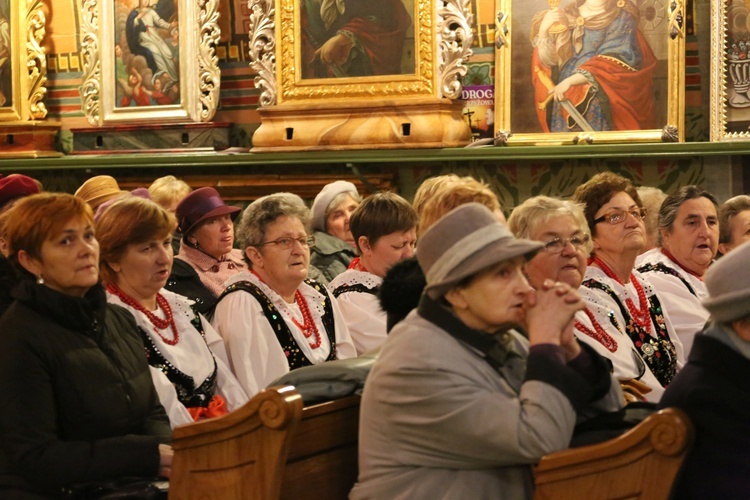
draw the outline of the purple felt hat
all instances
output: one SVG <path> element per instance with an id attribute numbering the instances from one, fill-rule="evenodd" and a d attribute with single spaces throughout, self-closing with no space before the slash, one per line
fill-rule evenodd
<path id="1" fill-rule="evenodd" d="M 188 194 L 178 205 L 176 209 L 176 215 L 180 232 L 186 236 L 202 222 L 210 218 L 230 214 L 233 221 L 241 210 L 239 207 L 230 206 L 225 203 L 217 191 L 211 187 L 204 187 L 195 190 Z"/>

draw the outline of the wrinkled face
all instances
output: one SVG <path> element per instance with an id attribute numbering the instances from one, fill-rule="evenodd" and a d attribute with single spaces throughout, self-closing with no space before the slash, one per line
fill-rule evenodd
<path id="1" fill-rule="evenodd" d="M 678 208 L 671 230 L 662 232 L 662 247 L 670 252 L 681 266 L 699 275 L 703 275 L 714 258 L 718 249 L 719 227 L 716 208 L 709 199 L 702 197 L 684 201 Z"/>
<path id="2" fill-rule="evenodd" d="M 639 252 L 645 243 L 645 224 L 642 218 L 633 216 L 630 212 L 639 208 L 633 199 L 626 192 L 618 192 L 608 202 L 599 209 L 595 215 L 595 219 L 619 211 L 627 211 L 624 220 L 617 224 L 611 224 L 605 220 L 596 225 L 596 236 L 593 236 L 594 254 L 606 254 L 616 257 L 627 251 L 634 251 Z"/>
<path id="3" fill-rule="evenodd" d="M 720 245 L 720 249 L 724 255 L 725 254 L 745 242 L 750 241 L 750 210 L 743 210 L 729 220 L 731 238 L 729 242 Z"/>
<path id="4" fill-rule="evenodd" d="M 155 238 L 140 244 L 132 244 L 128 245 L 119 262 L 108 262 L 108 264 L 116 274 L 116 285 L 128 295 L 137 300 L 152 300 L 166 283 L 171 271 L 173 260 L 173 252 L 171 244 L 171 233 L 164 238 Z"/>
<path id="5" fill-rule="evenodd" d="M 207 254 L 217 259 L 228 253 L 232 250 L 234 239 L 234 229 L 232 220 L 230 214 L 209 218 L 193 231 L 189 238 L 191 242 L 198 245 L 201 250 Z"/>
<path id="6" fill-rule="evenodd" d="M 390 267 L 399 261 L 413 256 L 416 243 L 416 227 L 405 231 L 397 231 L 381 237 L 372 246 L 365 236 L 360 237 L 361 260 L 369 272 L 383 278 Z"/>
<path id="7" fill-rule="evenodd" d="M 99 245 L 95 237 L 93 227 L 83 219 L 73 219 L 63 225 L 63 229 L 56 234 L 51 235 L 42 245 L 39 260 L 29 256 L 26 265 L 22 260 L 22 265 L 35 276 L 43 278 L 46 286 L 67 295 L 82 297 L 98 281 Z"/>
<path id="8" fill-rule="evenodd" d="M 310 256 L 310 250 L 307 244 L 301 243 L 309 237 L 303 223 L 296 217 L 281 216 L 266 226 L 264 244 L 258 247 L 249 247 L 246 251 L 253 264 L 253 268 L 273 290 L 279 291 L 290 287 L 296 289 L 307 276 Z M 290 248 L 283 248 L 284 239 L 293 239 Z M 268 243 L 280 240 L 280 243 Z"/>
<path id="9" fill-rule="evenodd" d="M 572 216 L 565 215 L 552 218 L 545 222 L 538 225 L 529 238 L 546 244 L 557 239 L 565 242 L 564 247 L 558 252 L 542 248 L 525 266 L 526 274 L 531 285 L 536 289 L 540 288 L 546 278 L 566 283 L 574 289 L 579 288 L 586 270 L 586 253 L 585 246 L 574 246 L 569 240 L 580 240 L 585 237 L 585 232 Z"/>
<path id="10" fill-rule="evenodd" d="M 350 218 L 355 209 L 357 208 L 358 204 L 351 196 L 347 196 L 345 200 L 336 207 L 328 216 L 326 220 L 326 232 L 331 235 L 345 241 L 353 246 L 355 245 L 353 237 L 349 227 Z"/>
<path id="11" fill-rule="evenodd" d="M 525 320 L 525 304 L 527 295 L 534 292 L 523 273 L 524 258 L 520 257 L 502 262 L 478 274 L 465 286 L 453 288 L 446 294 L 446 298 L 451 304 L 458 317 L 468 326 L 480 330 L 493 333 L 505 326 L 523 324 Z"/>

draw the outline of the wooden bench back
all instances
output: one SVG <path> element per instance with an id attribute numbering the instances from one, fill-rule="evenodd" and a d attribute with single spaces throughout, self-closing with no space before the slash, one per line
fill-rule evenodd
<path id="1" fill-rule="evenodd" d="M 324 499 L 329 500 L 346 499 L 357 478 L 358 470 L 358 437 L 360 396 L 352 396 L 304 408 L 301 422 L 294 432 L 288 456 L 281 489 L 281 498 L 291 500 L 314 499 Z"/>
<path id="2" fill-rule="evenodd" d="M 623 435 L 602 443 L 545 455 L 535 469 L 535 500 L 578 500 L 635 499 L 654 500 L 670 498 L 671 490 L 680 468 L 693 442 L 693 428 L 687 416 L 680 409 L 668 408 L 651 415 Z"/>
<path id="3" fill-rule="evenodd" d="M 268 389 L 256 395 L 241 408 L 223 417 L 193 423 L 175 428 L 173 434 L 174 456 L 169 491 L 169 499 L 193 499 L 257 500 L 278 498 L 286 459 L 293 433 L 301 419 L 303 404 L 302 399 L 292 387 Z"/>

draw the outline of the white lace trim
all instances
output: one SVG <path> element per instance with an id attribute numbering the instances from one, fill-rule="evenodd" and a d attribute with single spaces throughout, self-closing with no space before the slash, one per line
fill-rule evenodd
<path id="1" fill-rule="evenodd" d="M 382 284 L 383 279 L 378 276 L 368 272 L 350 269 L 335 277 L 330 283 L 329 287 L 332 293 L 338 288 L 343 286 L 362 285 L 372 290 Z"/>

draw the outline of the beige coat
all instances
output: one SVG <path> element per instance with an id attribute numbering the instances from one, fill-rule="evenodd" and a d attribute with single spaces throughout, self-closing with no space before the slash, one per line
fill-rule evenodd
<path id="1" fill-rule="evenodd" d="M 391 332 L 365 386 L 361 409 L 359 452 L 360 479 L 351 493 L 351 499 L 461 499 L 472 498 L 513 499 L 530 498 L 534 489 L 530 466 L 546 454 L 567 448 L 577 419 L 576 407 L 586 406 L 592 393 L 590 384 L 574 370 L 546 356 L 528 356 L 528 340 L 513 331 L 515 348 L 522 356 L 503 368 L 504 378 L 484 360 L 480 352 L 459 341 L 414 311 Z M 608 394 L 595 404 L 603 409 L 616 410 L 623 404 L 619 384 L 612 382 Z"/>

